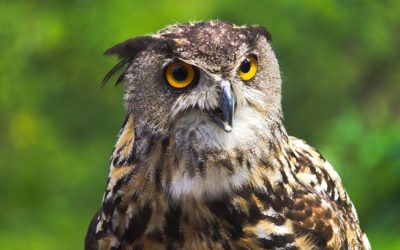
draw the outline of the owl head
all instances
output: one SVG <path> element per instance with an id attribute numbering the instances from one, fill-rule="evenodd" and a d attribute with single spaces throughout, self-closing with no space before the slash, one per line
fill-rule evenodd
<path id="1" fill-rule="evenodd" d="M 245 143 L 252 143 L 257 138 L 271 136 L 272 126 L 280 125 L 282 121 L 281 100 L 281 79 L 277 59 L 270 45 L 271 36 L 264 28 L 256 26 L 238 26 L 222 21 L 209 21 L 170 25 L 153 35 L 139 37 L 127 40 L 107 50 L 105 54 L 117 54 L 122 60 L 105 76 L 106 81 L 119 70 L 124 71 L 116 82 L 125 81 L 126 85 L 124 100 L 127 111 L 134 119 L 136 133 L 144 132 L 162 136 L 174 137 L 178 144 L 187 147 L 195 144 L 197 148 L 230 148 Z"/>

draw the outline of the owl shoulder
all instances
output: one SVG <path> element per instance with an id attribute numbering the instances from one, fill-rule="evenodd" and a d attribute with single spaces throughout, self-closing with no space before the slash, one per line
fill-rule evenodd
<path id="1" fill-rule="evenodd" d="M 340 177 L 331 164 L 314 148 L 309 145 L 303 140 L 293 137 L 289 137 L 289 145 L 291 149 L 289 156 L 289 160 L 292 165 L 296 178 L 303 184 L 313 189 L 320 195 L 328 196 L 330 200 L 336 201 L 338 200 L 347 201 L 348 197 L 343 185 Z"/>
<path id="2" fill-rule="evenodd" d="M 370 249 L 368 241 L 363 231 L 359 226 L 358 216 L 338 174 L 332 166 L 317 150 L 310 146 L 304 141 L 293 137 L 289 137 L 289 146 L 291 149 L 288 157 L 296 179 L 304 190 L 293 197 L 294 205 L 288 212 L 287 216 L 291 219 L 294 224 L 294 230 L 300 235 L 309 235 L 319 247 L 323 246 L 327 249 L 336 249 L 341 247 L 350 248 L 356 246 L 362 246 L 362 249 Z"/>

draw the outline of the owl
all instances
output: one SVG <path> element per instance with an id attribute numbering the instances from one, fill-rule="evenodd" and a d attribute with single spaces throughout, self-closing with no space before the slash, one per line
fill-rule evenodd
<path id="1" fill-rule="evenodd" d="M 356 211 L 336 172 L 320 153 L 301 140 L 288 135 L 283 124 L 281 100 L 281 76 L 277 58 L 271 46 L 271 35 L 265 28 L 258 26 L 239 26 L 223 21 L 208 21 L 171 25 L 154 34 L 130 39 L 115 46 L 106 51 L 106 55 L 118 55 L 121 60 L 105 77 L 105 82 L 118 72 L 122 72 L 116 82 L 125 82 L 124 100 L 126 115 L 111 157 L 109 175 L 101 206 L 90 223 L 85 242 L 85 249 L 326 249 L 371 249 L 368 240 L 360 226 Z"/>

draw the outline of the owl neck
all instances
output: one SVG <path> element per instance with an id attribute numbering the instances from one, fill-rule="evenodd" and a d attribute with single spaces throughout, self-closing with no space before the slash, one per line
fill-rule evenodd
<path id="1" fill-rule="evenodd" d="M 122 178 L 127 182 L 137 183 L 131 187 L 131 192 L 139 192 L 145 189 L 154 192 L 161 192 L 174 199 L 179 199 L 190 196 L 199 199 L 213 199 L 238 189 L 252 181 L 256 180 L 255 176 L 259 174 L 260 167 L 278 169 L 282 167 L 281 163 L 276 160 L 279 153 L 285 151 L 288 146 L 288 137 L 283 126 L 279 123 L 270 126 L 268 133 L 260 133 L 251 144 L 240 145 L 230 148 L 209 148 L 187 143 L 183 145 L 177 140 L 176 135 L 161 135 L 148 130 L 135 127 L 132 116 L 128 116 L 120 132 L 111 160 L 110 182 L 109 189 L 113 189 Z"/>

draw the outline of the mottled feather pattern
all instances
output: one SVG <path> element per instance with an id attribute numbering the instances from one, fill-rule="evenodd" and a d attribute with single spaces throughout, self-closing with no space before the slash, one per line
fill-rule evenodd
<path id="1" fill-rule="evenodd" d="M 131 148 L 134 144 L 133 118 L 129 116 L 121 131 L 112 156 L 109 180 L 99 217 L 94 218 L 96 225 L 96 235 L 100 249 L 120 248 L 125 249 L 353 249 L 354 242 L 362 246 L 363 234 L 358 225 L 357 215 L 342 186 L 339 178 L 330 165 L 321 155 L 302 141 L 292 137 L 285 137 L 284 144 L 270 145 L 277 160 L 270 160 L 260 152 L 231 153 L 230 157 L 216 162 L 207 158 L 193 164 L 193 170 L 185 170 L 190 175 L 196 178 L 204 178 L 209 174 L 208 169 L 216 168 L 207 164 L 216 164 L 228 175 L 243 171 L 251 175 L 250 181 L 241 187 L 232 187 L 223 199 L 197 199 L 190 195 L 183 195 L 175 200 L 168 191 L 172 184 L 174 168 L 178 168 L 176 156 L 171 151 L 171 138 L 147 138 L 147 144 L 140 147 L 150 156 L 145 161 L 132 161 L 136 152 Z"/>
<path id="2" fill-rule="evenodd" d="M 278 61 L 270 43 L 272 38 L 266 29 L 258 26 L 240 26 L 220 21 L 209 21 L 171 25 L 155 34 L 127 40 L 111 48 L 106 54 L 117 54 L 122 59 L 106 76 L 106 81 L 119 70 L 123 70 L 122 76 L 117 79 L 126 81 L 124 100 L 127 113 L 111 157 L 109 175 L 101 206 L 89 226 L 85 242 L 85 249 L 334 249 L 370 250 L 369 241 L 360 226 L 356 211 L 335 170 L 318 152 L 303 141 L 288 135 L 284 127 L 281 103 L 281 79 Z M 166 66 L 177 62 L 196 68 L 196 82 L 183 90 L 174 89 L 165 82 Z M 241 66 L 249 57 L 256 58 L 257 69 L 254 78 L 243 80 L 238 73 Z M 230 120 L 231 128 L 221 124 Z"/>

